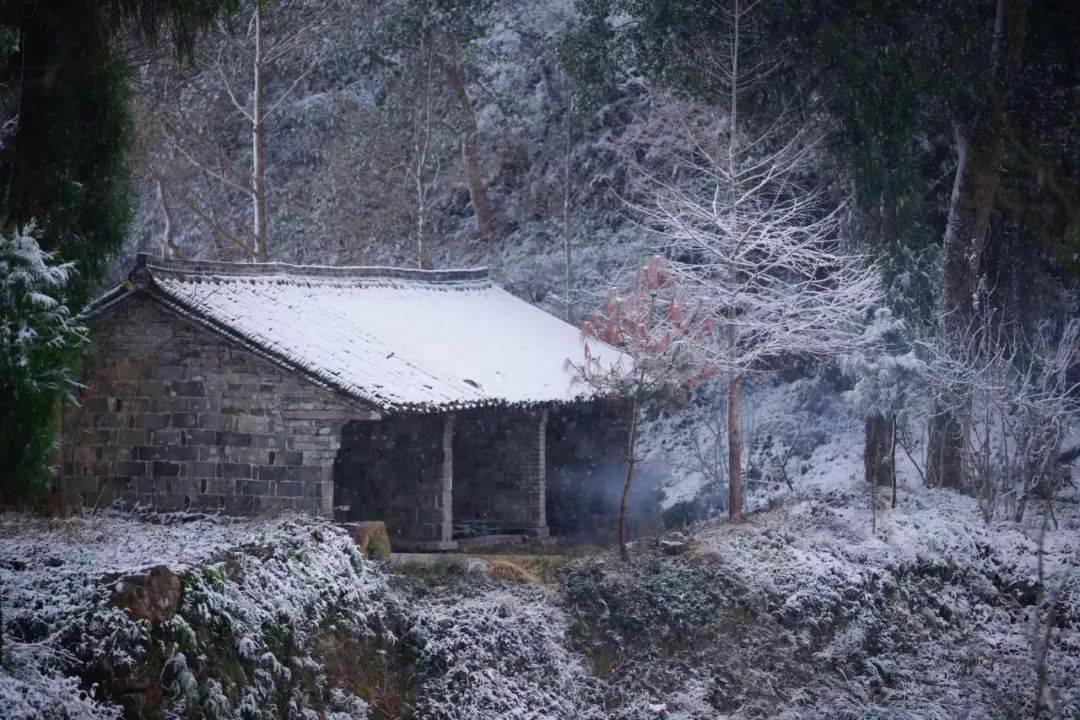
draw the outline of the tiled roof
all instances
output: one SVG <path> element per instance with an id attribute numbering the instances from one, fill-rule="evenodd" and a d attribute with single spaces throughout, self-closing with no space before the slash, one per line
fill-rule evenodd
<path id="1" fill-rule="evenodd" d="M 273 263 L 255 264 L 161 260 L 140 256 L 128 289 L 119 288 L 100 299 L 94 307 L 99 313 L 133 293 L 146 292 L 170 308 L 259 353 L 322 384 L 385 411 L 434 411 L 493 405 L 532 405 L 570 402 L 591 397 L 591 389 L 577 381 L 568 361 L 579 364 L 584 358 L 583 339 L 575 327 L 518 298 L 491 282 L 485 269 L 430 271 L 395 268 L 299 266 Z M 618 363 L 620 354 L 612 348 L 590 340 L 590 351 Z"/>

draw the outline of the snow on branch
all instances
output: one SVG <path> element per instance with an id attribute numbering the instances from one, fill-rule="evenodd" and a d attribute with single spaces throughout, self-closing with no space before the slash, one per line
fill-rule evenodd
<path id="1" fill-rule="evenodd" d="M 952 413 L 969 429 L 963 439 L 962 460 L 966 483 L 975 490 L 989 518 L 1001 504 L 1012 510 L 1019 520 L 1034 497 L 1052 498 L 1061 482 L 1055 471 L 1055 460 L 1070 425 L 1080 414 L 1080 384 L 1070 376 L 1080 360 L 1080 321 L 1072 319 L 1057 327 L 1047 322 L 1030 332 L 1002 319 L 1000 311 L 985 310 L 960 328 L 918 344 L 926 357 L 928 381 L 938 412 Z"/>
<path id="2" fill-rule="evenodd" d="M 7 378 L 19 378 L 15 386 L 29 392 L 67 389 L 73 384 L 65 365 L 54 361 L 68 349 L 85 341 L 86 330 L 64 302 L 63 290 L 75 272 L 74 263 L 57 262 L 55 255 L 42 249 L 38 243 L 36 226 L 32 223 L 7 235 L 0 234 L 0 373 Z"/>
<path id="3" fill-rule="evenodd" d="M 659 183 L 654 203 L 637 207 L 646 224 L 655 231 L 672 270 L 688 294 L 717 318 L 719 343 L 702 349 L 719 370 L 743 372 L 759 368 L 763 361 L 788 354 L 822 357 L 859 353 L 867 336 L 859 330 L 883 300 L 879 272 L 866 257 L 842 252 L 839 240 L 847 209 L 845 204 L 830 204 L 822 191 L 803 188 L 800 178 L 817 142 L 805 129 L 798 129 L 784 139 L 775 125 L 765 131 L 776 137 L 757 137 L 729 149 L 730 159 L 725 163 L 717 155 L 695 152 L 685 163 L 682 183 Z"/>

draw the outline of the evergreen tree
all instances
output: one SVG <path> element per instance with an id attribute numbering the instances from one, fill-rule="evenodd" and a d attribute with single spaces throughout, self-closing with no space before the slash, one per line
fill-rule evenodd
<path id="1" fill-rule="evenodd" d="M 73 280 L 55 288 L 60 307 L 80 308 L 87 300 L 110 257 L 123 242 L 132 210 L 128 156 L 131 133 L 131 47 L 153 50 L 164 35 L 177 52 L 188 53 L 198 33 L 234 6 L 234 0 L 164 0 L 115 0 L 103 4 L 78 0 L 14 0 L 0 8 L 0 49 L 5 61 L 0 66 L 0 103 L 6 112 L 4 127 L 13 128 L 0 142 L 0 230 L 13 236 L 33 222 L 39 229 L 39 241 L 46 255 L 74 271 Z M 25 365 L 4 366 L 0 371 L 0 414 L 5 418 L 4 497 L 20 496 L 40 478 L 55 434 L 52 408 L 59 399 L 63 383 L 38 384 L 32 396 L 23 391 L 29 381 Z M 35 362 L 43 374 L 62 375 L 78 361 L 73 352 L 42 354 Z M 20 304 L 12 312 L 27 310 Z"/>

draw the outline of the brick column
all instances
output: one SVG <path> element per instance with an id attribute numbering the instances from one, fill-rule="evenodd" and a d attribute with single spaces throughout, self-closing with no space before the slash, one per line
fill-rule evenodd
<path id="1" fill-rule="evenodd" d="M 522 495 L 526 502 L 527 522 L 524 530 L 527 535 L 546 538 L 549 534 L 546 517 L 546 431 L 548 411 L 545 409 L 535 414 L 530 413 L 529 418 L 534 424 L 528 431 L 523 449 L 523 482 Z"/>
<path id="2" fill-rule="evenodd" d="M 432 550 L 455 550 L 458 544 L 452 539 L 453 523 L 452 513 L 453 469 L 453 432 L 455 417 L 449 414 L 443 416 L 442 431 L 442 462 L 436 473 L 436 486 L 433 521 L 433 527 L 429 530 L 434 537 Z"/>

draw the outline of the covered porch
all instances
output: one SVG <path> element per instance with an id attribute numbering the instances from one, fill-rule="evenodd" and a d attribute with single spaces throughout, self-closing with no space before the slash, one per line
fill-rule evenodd
<path id="1" fill-rule="evenodd" d="M 379 420 L 355 420 L 344 425 L 334 468 L 334 518 L 340 521 L 384 520 L 395 550 L 424 552 L 456 550 L 459 540 L 486 535 L 522 535 L 543 538 L 549 534 L 546 511 L 547 439 L 548 410 L 541 408 L 486 408 L 447 413 L 383 415 Z"/>

